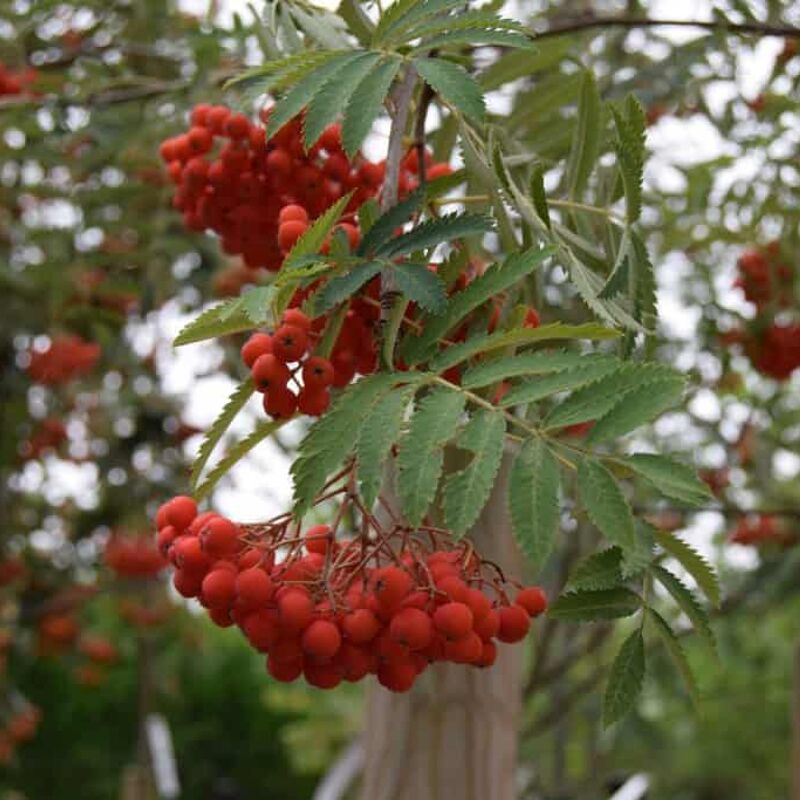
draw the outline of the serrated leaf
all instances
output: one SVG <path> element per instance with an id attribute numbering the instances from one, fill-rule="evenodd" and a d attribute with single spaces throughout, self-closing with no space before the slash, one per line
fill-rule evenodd
<path id="1" fill-rule="evenodd" d="M 350 298 L 365 284 L 381 272 L 383 265 L 376 261 L 368 261 L 359 264 L 348 272 L 332 278 L 315 294 L 313 305 L 315 317 L 323 314 L 340 303 Z"/>
<path id="2" fill-rule="evenodd" d="M 676 373 L 667 366 L 656 364 L 637 364 L 631 363 L 622 366 L 618 371 L 596 381 L 577 391 L 551 411 L 545 419 L 545 428 L 552 429 L 597 419 L 607 413 L 615 406 L 622 394 L 646 382 L 652 382 L 659 379 L 670 380 Z"/>
<path id="3" fill-rule="evenodd" d="M 510 19 L 500 17 L 492 10 L 469 10 L 457 15 L 446 15 L 406 28 L 403 35 L 403 41 L 407 42 L 415 38 L 432 36 L 437 34 L 463 30 L 477 32 L 496 30 L 504 30 L 520 33 L 524 32 L 524 26 L 520 23 Z"/>
<path id="4" fill-rule="evenodd" d="M 685 687 L 694 705 L 699 702 L 699 694 L 694 675 L 680 641 L 665 619 L 651 607 L 647 607 L 646 611 L 649 618 L 653 621 L 655 630 L 665 646 L 683 679 Z"/>
<path id="5" fill-rule="evenodd" d="M 399 436 L 407 407 L 416 389 L 415 385 L 391 390 L 378 400 L 363 421 L 356 445 L 356 462 L 360 491 L 365 504 L 368 508 L 373 505 L 378 495 L 383 477 L 382 467 Z"/>
<path id="6" fill-rule="evenodd" d="M 466 532 L 475 522 L 489 497 L 502 459 L 505 437 L 505 421 L 501 414 L 481 409 L 467 423 L 455 441 L 456 446 L 473 454 L 471 462 L 463 469 L 448 476 L 444 484 L 442 501 L 445 521 L 449 529 L 458 536 Z"/>
<path id="7" fill-rule="evenodd" d="M 603 717 L 605 726 L 609 726 L 623 717 L 633 708 L 641 691 L 645 672 L 645 659 L 644 642 L 641 629 L 637 628 L 625 641 L 612 664 L 604 697 Z"/>
<path id="8" fill-rule="evenodd" d="M 275 288 L 271 285 L 269 286 L 257 287 L 246 292 L 241 297 L 241 309 L 254 325 L 260 325 L 268 321 L 270 317 L 270 310 L 272 299 L 275 293 Z"/>
<path id="9" fill-rule="evenodd" d="M 477 46 L 486 45 L 497 45 L 503 47 L 534 49 L 535 45 L 525 34 L 506 30 L 497 30 L 489 28 L 484 29 L 460 30 L 444 33 L 427 38 L 411 50 L 411 55 L 442 48 L 447 46 L 469 44 Z"/>
<path id="10" fill-rule="evenodd" d="M 380 207 L 375 198 L 369 198 L 358 208 L 358 216 L 359 226 L 362 236 L 366 236 L 376 223 L 380 216 Z"/>
<path id="11" fill-rule="evenodd" d="M 585 69 L 582 79 L 578 108 L 577 122 L 566 169 L 566 179 L 569 197 L 575 199 L 581 197 L 598 157 L 602 132 L 600 123 L 601 119 L 601 102 L 593 72 Z"/>
<path id="12" fill-rule="evenodd" d="M 376 255 L 386 258 L 393 258 L 434 247 L 442 243 L 469 236 L 474 236 L 492 231 L 493 227 L 491 219 L 485 215 L 453 213 L 428 220 L 380 246 L 376 250 Z"/>
<path id="13" fill-rule="evenodd" d="M 284 259 L 284 266 L 289 268 L 301 258 L 318 253 L 328 235 L 339 220 L 353 195 L 351 191 L 334 203 L 322 214 L 314 220 L 298 240 Z"/>
<path id="14" fill-rule="evenodd" d="M 295 84 L 310 72 L 336 57 L 343 54 L 341 51 L 319 50 L 311 51 L 305 51 L 269 61 L 259 66 L 248 69 L 226 82 L 223 88 L 227 89 L 236 86 L 256 84 L 260 93 L 279 90 L 286 86 Z"/>
<path id="15" fill-rule="evenodd" d="M 309 148 L 318 140 L 326 126 L 334 121 L 345 107 L 356 88 L 381 58 L 380 53 L 370 52 L 356 53 L 333 74 L 322 79 L 316 92 L 310 100 L 303 122 L 304 147 Z"/>
<path id="16" fill-rule="evenodd" d="M 544 168 L 540 165 L 536 165 L 532 172 L 530 182 L 530 189 L 533 205 L 540 219 L 549 231 L 551 228 L 551 223 L 548 204 L 544 183 Z"/>
<path id="17" fill-rule="evenodd" d="M 288 420 L 283 419 L 260 423 L 253 432 L 230 448 L 223 458 L 210 470 L 205 480 L 194 492 L 194 496 L 197 500 L 201 500 L 209 496 L 218 483 L 237 463 L 260 443 L 285 424 Z"/>
<path id="18" fill-rule="evenodd" d="M 328 59 L 322 64 L 306 75 L 297 83 L 276 103 L 271 112 L 267 126 L 267 139 L 271 138 L 283 128 L 288 122 L 299 114 L 312 98 L 319 88 L 321 82 L 330 75 L 334 74 L 353 58 L 353 51 L 346 51 Z"/>
<path id="19" fill-rule="evenodd" d="M 359 0 L 341 0 L 336 13 L 344 20 L 350 31 L 358 40 L 362 44 L 366 45 L 371 39 L 375 30 L 375 24 L 361 6 Z"/>
<path id="20" fill-rule="evenodd" d="M 250 378 L 239 385 L 229 397 L 220 413 L 207 431 L 201 444 L 192 467 L 190 483 L 193 488 L 197 486 L 200 476 L 214 449 L 230 426 L 236 416 L 246 404 L 255 391 L 255 386 Z"/>
<path id="21" fill-rule="evenodd" d="M 400 57 L 392 55 L 384 58 L 373 67 L 368 74 L 363 77 L 350 96 L 344 109 L 342 128 L 342 143 L 345 151 L 350 158 L 354 157 L 370 130 L 375 119 L 378 115 L 391 86 L 403 62 Z"/>
<path id="22" fill-rule="evenodd" d="M 557 464 L 551 451 L 539 437 L 529 439 L 524 443 L 513 464 L 509 478 L 508 502 L 514 537 L 524 554 L 538 567 L 542 566 L 550 553 L 559 525 L 558 495 L 560 482 Z"/>
<path id="23" fill-rule="evenodd" d="M 423 80 L 428 83 L 442 100 L 467 117 L 477 122 L 483 121 L 485 114 L 485 106 L 482 91 L 473 77 L 461 66 L 443 59 L 418 57 L 413 59 L 413 63 Z"/>
<path id="24" fill-rule="evenodd" d="M 347 387 L 336 399 L 329 410 L 310 429 L 300 446 L 299 453 L 291 468 L 294 484 L 295 513 L 299 516 L 310 508 L 326 480 L 349 456 L 357 442 L 361 426 L 375 404 L 391 389 L 418 380 L 420 376 L 389 373 L 380 373 L 360 380 Z"/>
<path id="25" fill-rule="evenodd" d="M 655 273 L 653 265 L 649 257 L 646 246 L 637 232 L 632 230 L 631 237 L 630 257 L 635 280 L 635 304 L 634 315 L 648 331 L 654 329 L 657 318 L 657 306 Z"/>
<path id="26" fill-rule="evenodd" d="M 219 304 L 205 311 L 182 328 L 173 342 L 173 346 L 177 347 L 233 333 L 249 330 L 254 327 L 253 322 L 241 307 L 240 297 L 233 300 Z"/>
<path id="27" fill-rule="evenodd" d="M 655 540 L 654 535 L 654 527 L 641 518 L 635 518 L 635 525 L 636 534 L 633 547 L 626 550 L 623 555 L 623 562 L 622 567 L 623 577 L 627 580 L 639 575 L 649 568 L 654 559 Z"/>
<path id="28" fill-rule="evenodd" d="M 431 361 L 431 368 L 438 370 L 446 369 L 476 355 L 489 353 L 495 350 L 529 345 L 548 340 L 575 339 L 604 340 L 616 338 L 620 335 L 615 329 L 605 327 L 595 323 L 585 323 L 578 325 L 570 325 L 557 322 L 535 328 L 521 327 L 489 334 L 476 334 L 463 342 L 449 346 Z"/>
<path id="29" fill-rule="evenodd" d="M 706 559 L 687 543 L 673 533 L 660 530 L 655 530 L 655 539 L 661 548 L 678 561 L 681 565 L 692 577 L 710 602 L 717 607 L 721 606 L 720 588 L 717 576 L 713 568 Z"/>
<path id="30" fill-rule="evenodd" d="M 452 9 L 464 5 L 458 0 L 398 0 L 398 2 L 391 5 L 379 20 L 375 35 L 375 42 L 391 39 L 410 27 L 425 20 Z"/>
<path id="31" fill-rule="evenodd" d="M 461 383 L 462 387 L 466 389 L 478 388 L 514 378 L 558 372 L 576 367 L 587 357 L 578 352 L 561 350 L 562 351 L 539 351 L 498 358 L 476 365 L 463 373 Z"/>
<path id="32" fill-rule="evenodd" d="M 611 106 L 617 137 L 615 148 L 624 187 L 628 222 L 635 222 L 641 214 L 641 191 L 644 167 L 646 120 L 644 110 L 636 99 L 631 95 L 626 99 L 623 107 Z"/>
<path id="33" fill-rule="evenodd" d="M 425 198 L 424 192 L 418 190 L 414 192 L 381 215 L 363 238 L 356 251 L 359 256 L 371 255 L 375 253 L 377 248 L 394 236 L 395 229 L 404 224 L 421 208 Z"/>
<path id="34" fill-rule="evenodd" d="M 398 287 L 408 299 L 416 303 L 425 310 L 432 313 L 441 313 L 447 302 L 447 296 L 444 284 L 439 276 L 427 268 L 424 264 L 405 263 L 393 264 L 389 269 L 394 276 Z"/>
<path id="35" fill-rule="evenodd" d="M 638 453 L 623 459 L 624 463 L 661 493 L 666 496 L 692 506 L 700 506 L 712 500 L 713 496 L 706 484 L 698 478 L 693 469 L 665 455 Z"/>
<path id="36" fill-rule="evenodd" d="M 578 468 L 577 479 L 578 492 L 581 502 L 593 524 L 601 531 L 610 542 L 619 546 L 624 551 L 634 546 L 635 533 L 633 516 L 630 507 L 613 475 L 599 462 L 588 457 L 581 460 Z"/>
<path id="37" fill-rule="evenodd" d="M 423 319 L 424 329 L 420 336 L 407 338 L 403 351 L 403 356 L 412 366 L 425 358 L 434 350 L 439 339 L 443 337 L 467 315 L 488 300 L 511 287 L 539 266 L 551 254 L 551 250 L 546 248 L 537 250 L 529 250 L 509 256 L 503 264 L 495 264 L 461 291 L 452 296 L 445 311 L 441 315 L 433 316 L 426 315 Z"/>
<path id="38" fill-rule="evenodd" d="M 642 384 L 624 393 L 610 410 L 596 422 L 587 439 L 587 443 L 591 445 L 624 435 L 659 416 L 663 412 L 679 404 L 683 396 L 685 385 L 683 377 L 676 376 L 666 380 L 660 380 Z"/>
<path id="39" fill-rule="evenodd" d="M 639 596 L 627 588 L 614 588 L 596 591 L 577 591 L 563 593 L 548 609 L 548 616 L 561 620 L 578 622 L 605 619 L 614 619 L 630 616 L 640 609 L 642 602 Z"/>
<path id="40" fill-rule="evenodd" d="M 308 13 L 297 5 L 293 4 L 289 7 L 290 14 L 297 25 L 310 39 L 314 40 L 324 47 L 335 49 L 349 46 L 349 41 L 345 33 L 342 18 L 335 14 L 330 13 L 319 8 L 315 8 L 313 14 Z"/>
<path id="41" fill-rule="evenodd" d="M 412 417 L 408 433 L 401 440 L 397 463 L 397 487 L 404 515 L 412 525 L 420 524 L 435 496 L 443 466 L 443 449 L 456 432 L 464 407 L 464 398 L 462 394 L 443 388 L 436 388 L 419 401 Z"/>
<path id="42" fill-rule="evenodd" d="M 559 371 L 554 374 L 547 375 L 513 386 L 500 401 L 499 405 L 503 407 L 538 401 L 555 393 L 570 390 L 587 384 L 617 369 L 619 365 L 619 360 L 612 356 L 584 356 L 581 364 L 575 368 Z"/>
<path id="43" fill-rule="evenodd" d="M 669 593 L 683 612 L 690 620 L 695 630 L 706 643 L 712 652 L 716 654 L 716 642 L 710 623 L 709 617 L 694 595 L 682 581 L 670 571 L 659 565 L 655 565 L 651 567 L 653 575 Z"/>
<path id="44" fill-rule="evenodd" d="M 617 547 L 611 547 L 589 556 L 579 563 L 569 580 L 568 586 L 569 590 L 586 590 L 591 591 L 615 588 L 623 583 L 622 564 L 622 551 Z"/>

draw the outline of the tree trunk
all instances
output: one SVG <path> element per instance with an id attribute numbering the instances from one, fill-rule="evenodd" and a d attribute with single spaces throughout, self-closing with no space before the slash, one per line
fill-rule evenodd
<path id="1" fill-rule="evenodd" d="M 438 664 L 428 668 L 408 693 L 398 694 L 387 691 L 375 682 L 368 689 L 366 728 L 366 760 L 362 792 L 363 800 L 509 800 L 515 799 L 518 723 L 521 710 L 521 660 L 523 647 L 500 645 L 497 661 L 492 668 L 483 670 L 464 665 Z M 469 535 L 481 554 L 497 563 L 511 575 L 519 576 L 521 563 L 511 535 L 506 499 L 508 463 L 504 463 L 489 502 Z"/>

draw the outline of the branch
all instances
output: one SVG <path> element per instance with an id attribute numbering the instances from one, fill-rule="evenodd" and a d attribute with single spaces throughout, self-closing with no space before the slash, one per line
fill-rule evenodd
<path id="1" fill-rule="evenodd" d="M 721 32 L 735 34 L 753 34 L 800 39 L 800 29 L 796 27 L 755 22 L 733 23 L 716 20 L 703 21 L 681 20 L 667 20 L 631 17 L 605 16 L 595 16 L 564 23 L 534 34 L 532 38 L 535 40 L 561 36 L 592 29 L 618 27 L 625 28 L 676 27 L 697 28 L 713 32 Z"/>

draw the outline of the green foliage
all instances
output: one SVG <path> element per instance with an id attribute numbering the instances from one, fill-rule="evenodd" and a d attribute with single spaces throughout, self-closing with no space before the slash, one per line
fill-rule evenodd
<path id="1" fill-rule="evenodd" d="M 426 264 L 405 262 L 392 265 L 387 271 L 396 281 L 398 287 L 409 300 L 415 302 L 424 310 L 433 313 L 441 313 L 447 302 L 446 290 L 441 278 L 435 273 L 428 269 Z"/>
<path id="2" fill-rule="evenodd" d="M 591 591 L 609 589 L 616 587 L 623 583 L 622 565 L 623 555 L 622 550 L 617 547 L 610 547 L 589 556 L 579 563 L 569 580 L 568 587 L 572 590 L 586 590 Z"/>
<path id="3" fill-rule="evenodd" d="M 215 448 L 238 414 L 255 392 L 255 387 L 251 379 L 247 379 L 238 386 L 231 395 L 218 416 L 207 431 L 198 451 L 198 454 L 193 465 L 190 480 L 193 488 L 197 486 L 203 470 Z"/>
<path id="4" fill-rule="evenodd" d="M 637 453 L 625 458 L 623 462 L 662 494 L 690 506 L 701 506 L 714 498 L 707 485 L 699 479 L 691 468 L 667 456 L 656 454 Z"/>
<path id="5" fill-rule="evenodd" d="M 698 703 L 699 695 L 695 677 L 684 650 L 678 637 L 664 618 L 651 607 L 647 607 L 646 614 L 653 623 L 652 627 L 656 632 L 671 658 L 683 680 L 686 689 L 693 703 Z"/>
<path id="6" fill-rule="evenodd" d="M 637 612 L 642 605 L 641 598 L 629 589 L 621 587 L 601 590 L 583 591 L 570 591 L 563 594 L 551 605 L 548 611 L 548 615 L 556 619 L 572 622 L 592 621 L 627 617 Z"/>
<path id="7" fill-rule="evenodd" d="M 716 644 L 714 635 L 710 625 L 708 615 L 699 603 L 694 595 L 678 577 L 663 567 L 656 565 L 652 567 L 653 575 L 670 594 L 683 612 L 692 623 L 696 631 L 702 638 L 713 652 L 716 652 Z"/>
<path id="8" fill-rule="evenodd" d="M 332 308 L 350 299 L 354 293 L 382 271 L 383 263 L 375 261 L 363 261 L 343 274 L 337 275 L 326 282 L 313 296 L 313 311 L 315 315 L 324 314 Z"/>
<path id="9" fill-rule="evenodd" d="M 446 526 L 457 535 L 465 533 L 474 523 L 489 497 L 499 469 L 504 449 L 505 431 L 505 419 L 498 413 L 486 410 L 480 410 L 474 414 L 461 431 L 454 443 L 457 448 L 468 451 L 471 455 L 471 460 L 463 469 L 450 473 L 444 482 L 442 499 Z"/>
<path id="10" fill-rule="evenodd" d="M 209 308 L 182 328 L 174 340 L 174 346 L 181 346 L 248 330 L 263 323 L 269 318 L 270 302 L 275 293 L 272 286 L 254 288 L 241 296 Z"/>
<path id="11" fill-rule="evenodd" d="M 452 438 L 461 419 L 464 407 L 464 396 L 445 388 L 438 387 L 433 389 L 417 403 L 408 431 L 401 441 L 397 461 L 397 487 L 404 513 L 410 523 L 416 525 L 420 523 L 434 499 L 444 463 L 444 447 Z"/>
<path id="12" fill-rule="evenodd" d="M 559 372 L 576 367 L 584 361 L 585 356 L 577 352 L 562 350 L 560 351 L 540 351 L 496 358 L 479 364 L 465 371 L 462 377 L 461 385 L 466 389 L 478 388 L 514 378 Z"/>
<path id="13" fill-rule="evenodd" d="M 303 257 L 310 256 L 318 253 L 334 226 L 338 223 L 352 196 L 352 192 L 344 196 L 334 203 L 323 213 L 315 219 L 294 245 L 285 258 L 285 266 L 289 267 Z"/>
<path id="14" fill-rule="evenodd" d="M 633 516 L 630 507 L 614 477 L 600 462 L 587 457 L 581 460 L 578 469 L 578 491 L 581 502 L 593 524 L 599 529 L 610 542 L 619 546 L 624 552 L 633 548 L 636 535 Z"/>
<path id="15" fill-rule="evenodd" d="M 568 193 L 571 198 L 579 198 L 582 194 L 599 154 L 601 135 L 601 101 L 593 73 L 586 69 L 583 73 L 578 110 L 578 120 L 573 137 L 572 146 L 567 164 L 567 179 Z"/>
<path id="16" fill-rule="evenodd" d="M 642 199 L 641 194 L 645 154 L 645 138 L 646 122 L 644 110 L 636 98 L 631 95 L 619 106 L 610 106 L 614 120 L 617 138 L 615 148 L 624 186 L 628 221 L 630 223 L 637 221 L 641 214 Z"/>
<path id="17" fill-rule="evenodd" d="M 479 122 L 483 120 L 485 115 L 485 105 L 482 92 L 477 82 L 464 68 L 457 64 L 440 58 L 426 58 L 418 57 L 413 59 L 413 63 L 419 74 L 441 99 L 454 109 L 473 121 Z"/>
<path id="18" fill-rule="evenodd" d="M 721 598 L 719 582 L 713 567 L 701 555 L 682 539 L 673 533 L 657 530 L 655 534 L 655 540 L 664 551 L 677 560 L 684 569 L 690 574 L 706 597 L 714 606 L 719 607 Z"/>
<path id="19" fill-rule="evenodd" d="M 509 478 L 508 500 L 513 534 L 522 551 L 537 567 L 541 567 L 552 550 L 559 523 L 559 508 L 558 504 L 559 482 L 558 466 L 552 452 L 542 439 L 536 437 L 526 441 L 514 461 Z"/>
<path id="20" fill-rule="evenodd" d="M 375 254 L 390 259 L 431 248 L 443 243 L 469 236 L 477 236 L 491 231 L 493 227 L 492 221 L 484 215 L 470 214 L 450 214 L 428 220 L 406 232 L 378 246 L 375 250 Z"/>
<path id="21" fill-rule="evenodd" d="M 364 256 L 375 255 L 378 248 L 390 241 L 395 234 L 395 229 L 407 223 L 412 215 L 420 209 L 424 200 L 424 194 L 420 191 L 416 191 L 386 211 L 377 219 L 363 238 L 356 251 L 358 255 Z"/>
<path id="22" fill-rule="evenodd" d="M 623 643 L 611 667 L 604 698 L 603 719 L 606 726 L 611 725 L 627 714 L 634 705 L 641 691 L 645 673 L 645 656 L 644 641 L 641 630 L 637 628 Z"/>

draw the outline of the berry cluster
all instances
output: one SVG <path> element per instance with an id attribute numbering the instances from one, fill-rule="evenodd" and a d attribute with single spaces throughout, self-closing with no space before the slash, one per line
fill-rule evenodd
<path id="1" fill-rule="evenodd" d="M 66 426 L 60 419 L 53 417 L 42 419 L 28 438 L 20 444 L 20 455 L 23 460 L 39 459 L 45 453 L 57 450 L 68 438 Z"/>
<path id="2" fill-rule="evenodd" d="M 98 344 L 87 341 L 76 335 L 63 335 L 52 338 L 44 350 L 32 349 L 29 353 L 28 375 L 33 382 L 51 386 L 60 385 L 90 372 L 98 362 L 102 351 Z"/>
<path id="3" fill-rule="evenodd" d="M 42 712 L 36 705 L 26 704 L 24 708 L 10 713 L 0 731 L 0 763 L 7 764 L 11 761 L 18 746 L 27 742 L 34 738 L 41 720 Z"/>
<path id="4" fill-rule="evenodd" d="M 73 675 L 76 682 L 80 685 L 87 687 L 94 687 L 104 684 L 108 677 L 108 669 L 119 660 L 119 652 L 116 646 L 105 637 L 94 635 L 82 637 L 77 646 L 77 653 L 81 660 L 73 667 Z"/>
<path id="5" fill-rule="evenodd" d="M 351 213 L 381 189 L 386 164 L 371 162 L 359 154 L 350 161 L 342 149 L 340 125 L 332 124 L 324 130 L 319 140 L 308 150 L 303 146 L 301 117 L 296 117 L 267 141 L 264 127 L 253 123 L 245 115 L 233 113 L 226 107 L 201 104 L 193 108 L 188 132 L 162 142 L 160 152 L 171 178 L 179 186 L 172 201 L 175 208 L 182 211 L 186 228 L 199 231 L 210 229 L 220 235 L 223 252 L 241 255 L 247 267 L 280 270 L 283 257 L 307 228 L 309 217 L 315 217 L 349 192 L 354 192 L 346 212 Z M 417 183 L 414 173 L 415 160 L 411 158 L 400 176 L 400 194 L 413 190 Z M 342 228 L 353 246 L 357 243 L 358 229 L 345 221 Z M 447 174 L 449 166 L 431 164 L 428 177 Z M 262 123 L 268 121 L 272 109 L 266 108 L 260 114 Z"/>
<path id="6" fill-rule="evenodd" d="M 289 309 L 283 315 L 281 323 L 272 335 L 265 333 L 254 333 L 241 348 L 241 355 L 244 362 L 251 371 L 251 376 L 257 390 L 264 394 L 263 408 L 271 416 L 277 418 L 291 417 L 296 411 L 312 416 L 319 416 L 328 408 L 330 401 L 329 387 L 336 381 L 337 375 L 329 359 L 309 354 L 315 337 L 311 329 L 311 320 L 297 309 Z"/>
<path id="7" fill-rule="evenodd" d="M 27 92 L 27 87 L 37 79 L 38 75 L 36 70 L 32 68 L 28 68 L 22 71 L 14 71 L 0 61 L 0 96 L 10 96 L 23 94 Z"/>
<path id="8" fill-rule="evenodd" d="M 741 545 L 760 546 L 769 544 L 788 545 L 795 539 L 782 521 L 775 516 L 767 514 L 759 514 L 759 515 L 742 517 L 729 536 L 730 541 Z"/>
<path id="9" fill-rule="evenodd" d="M 131 579 L 152 578 L 167 566 L 166 562 L 158 548 L 154 546 L 151 540 L 146 537 L 114 533 L 106 542 L 104 553 L 105 562 L 119 577 Z"/>
<path id="10" fill-rule="evenodd" d="M 544 592 L 538 587 L 518 588 L 510 600 L 507 581 L 497 566 L 482 559 L 467 542 L 454 543 L 447 531 L 427 526 L 411 528 L 395 523 L 387 530 L 345 491 L 338 521 L 357 506 L 362 520 L 357 537 L 345 539 L 336 536 L 336 526 L 316 525 L 303 532 L 287 513 L 260 525 L 239 525 L 213 512 L 198 513 L 196 505 L 189 497 L 175 497 L 160 508 L 156 518 L 159 546 L 176 568 L 173 584 L 182 596 L 198 598 L 219 627 L 238 625 L 251 645 L 267 656 L 267 671 L 277 680 L 291 682 L 303 675 L 311 686 L 334 689 L 342 680 L 355 682 L 373 673 L 385 688 L 405 692 L 431 663 L 446 661 L 480 667 L 492 666 L 497 656 L 497 642 L 516 643 L 528 634 L 531 618 L 543 613 L 548 604 Z"/>
<path id="11" fill-rule="evenodd" d="M 782 261 L 779 241 L 772 241 L 764 249 L 750 249 L 744 252 L 736 262 L 739 274 L 733 286 L 742 289 L 747 300 L 761 309 L 772 303 L 780 307 L 789 307 L 792 303 L 792 289 L 793 269 Z"/>

